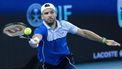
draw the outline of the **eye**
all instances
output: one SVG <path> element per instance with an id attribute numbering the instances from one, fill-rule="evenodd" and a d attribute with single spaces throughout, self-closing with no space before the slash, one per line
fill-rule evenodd
<path id="1" fill-rule="evenodd" d="M 53 12 L 55 11 L 50 11 L 51 14 L 55 13 Z"/>
<path id="2" fill-rule="evenodd" d="M 47 15 L 48 13 L 49 12 L 45 12 L 44 15 Z"/>

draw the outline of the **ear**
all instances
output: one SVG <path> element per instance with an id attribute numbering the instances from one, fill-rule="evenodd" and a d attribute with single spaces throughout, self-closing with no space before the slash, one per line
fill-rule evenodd
<path id="1" fill-rule="evenodd" d="M 42 13 L 41 15 L 41 19 L 44 19 Z"/>
<path id="2" fill-rule="evenodd" d="M 57 12 L 55 12 L 56 18 L 57 16 Z"/>
<path id="3" fill-rule="evenodd" d="M 57 16 L 57 11 L 56 13 L 56 18 Z"/>

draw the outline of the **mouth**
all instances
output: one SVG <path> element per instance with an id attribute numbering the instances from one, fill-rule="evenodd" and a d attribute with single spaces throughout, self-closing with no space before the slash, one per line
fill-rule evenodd
<path id="1" fill-rule="evenodd" d="M 54 21 L 54 18 L 49 18 L 48 21 L 50 22 Z"/>

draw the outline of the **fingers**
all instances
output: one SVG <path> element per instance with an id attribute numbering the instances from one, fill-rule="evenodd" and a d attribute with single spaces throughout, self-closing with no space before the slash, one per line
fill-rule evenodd
<path id="1" fill-rule="evenodd" d="M 31 47 L 35 48 L 39 47 L 38 46 L 37 42 L 32 39 L 30 39 L 29 43 Z"/>
<path id="2" fill-rule="evenodd" d="M 112 44 L 112 46 L 121 46 L 121 44 L 115 41 L 113 41 Z"/>

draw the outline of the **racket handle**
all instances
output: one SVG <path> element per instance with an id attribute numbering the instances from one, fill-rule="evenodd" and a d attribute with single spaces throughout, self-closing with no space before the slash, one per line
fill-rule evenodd
<path id="1" fill-rule="evenodd" d="M 30 41 L 30 38 L 29 37 L 21 36 L 23 35 L 19 36 L 19 38 L 25 39 L 29 39 Z"/>

